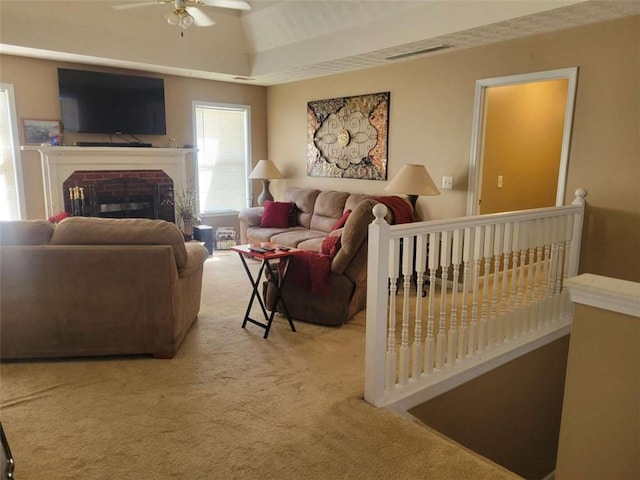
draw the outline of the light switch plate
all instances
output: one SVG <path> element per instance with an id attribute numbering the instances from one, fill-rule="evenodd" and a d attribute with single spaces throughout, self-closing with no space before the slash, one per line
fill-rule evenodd
<path id="1" fill-rule="evenodd" d="M 443 176 L 442 181 L 442 189 L 453 189 L 453 185 L 454 177 L 452 176 Z"/>

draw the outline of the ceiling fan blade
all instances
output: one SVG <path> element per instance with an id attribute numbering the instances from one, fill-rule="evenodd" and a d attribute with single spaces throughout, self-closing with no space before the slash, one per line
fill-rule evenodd
<path id="1" fill-rule="evenodd" d="M 240 0 L 196 0 L 196 2 L 208 6 L 224 8 L 243 10 L 247 11 L 251 10 L 251 6 L 247 2 Z"/>
<path id="2" fill-rule="evenodd" d="M 146 1 L 148 2 L 140 2 L 128 4 L 125 4 L 113 5 L 112 8 L 118 10 L 122 10 L 146 6 L 161 4 L 167 2 L 150 1 Z"/>
<path id="3" fill-rule="evenodd" d="M 198 8 L 196 7 L 187 7 L 188 13 L 193 17 L 194 21 L 194 25 L 201 27 L 205 27 L 215 25 L 215 21 L 212 19 Z"/>

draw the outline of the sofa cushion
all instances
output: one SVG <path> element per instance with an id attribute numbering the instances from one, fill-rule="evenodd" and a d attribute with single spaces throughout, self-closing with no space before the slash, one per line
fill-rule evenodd
<path id="1" fill-rule="evenodd" d="M 255 243 L 276 241 L 274 237 L 279 234 L 295 230 L 301 231 L 303 232 L 307 230 L 302 227 L 278 228 L 249 227 L 246 231 L 247 241 L 249 243 Z M 288 245 L 291 246 L 296 246 L 294 245 Z"/>
<path id="2" fill-rule="evenodd" d="M 294 247 L 298 247 L 299 244 L 309 239 L 322 238 L 327 236 L 326 232 L 306 229 L 300 227 L 296 227 L 282 232 L 272 236 L 271 240 L 276 243 L 283 245 Z"/>
<path id="3" fill-rule="evenodd" d="M 321 191 L 317 198 L 310 224 L 310 229 L 328 232 L 330 232 L 336 220 L 340 218 L 344 212 L 345 203 L 350 194 L 345 192 L 331 191 Z"/>
<path id="4" fill-rule="evenodd" d="M 25 220 L 23 221 L 4 221 L 0 222 L 0 245 L 7 246 L 34 245 L 39 245 L 48 244 L 54 232 L 54 225 L 45 220 Z"/>
<path id="5" fill-rule="evenodd" d="M 260 225 L 263 228 L 285 228 L 289 226 L 289 217 L 292 206 L 292 202 L 278 202 L 266 200 L 264 204 L 264 209 Z"/>
<path id="6" fill-rule="evenodd" d="M 285 200 L 290 201 L 295 204 L 295 208 L 297 219 L 296 225 L 306 228 L 310 228 L 311 218 L 314 211 L 314 207 L 318 196 L 320 194 L 320 190 L 292 186 L 286 189 L 284 194 Z"/>
<path id="7" fill-rule="evenodd" d="M 372 198 L 372 196 L 367 194 L 357 193 L 350 194 L 345 203 L 344 210 L 353 210 L 361 201 Z"/>
<path id="8" fill-rule="evenodd" d="M 113 219 L 93 217 L 70 217 L 58 224 L 51 239 L 50 243 L 56 245 L 171 245 L 178 268 L 182 268 L 187 262 L 187 254 L 183 234 L 175 224 L 162 220 L 140 219 Z"/>

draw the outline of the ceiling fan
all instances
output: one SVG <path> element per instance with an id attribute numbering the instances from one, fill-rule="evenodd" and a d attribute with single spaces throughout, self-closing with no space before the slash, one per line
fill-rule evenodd
<path id="1" fill-rule="evenodd" d="M 161 5 L 173 4 L 173 10 L 165 15 L 167 23 L 186 29 L 193 25 L 200 27 L 205 27 L 214 25 L 215 21 L 202 11 L 199 7 L 207 6 L 250 11 L 251 9 L 250 5 L 244 1 L 240 0 L 158 0 L 156 1 L 150 1 L 119 5 L 114 5 L 113 8 L 120 10 L 160 4 Z"/>

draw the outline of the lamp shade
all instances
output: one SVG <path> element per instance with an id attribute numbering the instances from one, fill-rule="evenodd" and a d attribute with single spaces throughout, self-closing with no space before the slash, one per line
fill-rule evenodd
<path id="1" fill-rule="evenodd" d="M 250 179 L 279 179 L 283 178 L 282 174 L 275 165 L 274 163 L 268 160 L 260 160 L 252 171 L 249 176 Z"/>
<path id="2" fill-rule="evenodd" d="M 406 164 L 387 186 L 385 190 L 390 192 L 401 193 L 409 195 L 423 196 L 439 195 L 440 193 L 424 165 L 414 164 Z"/>

